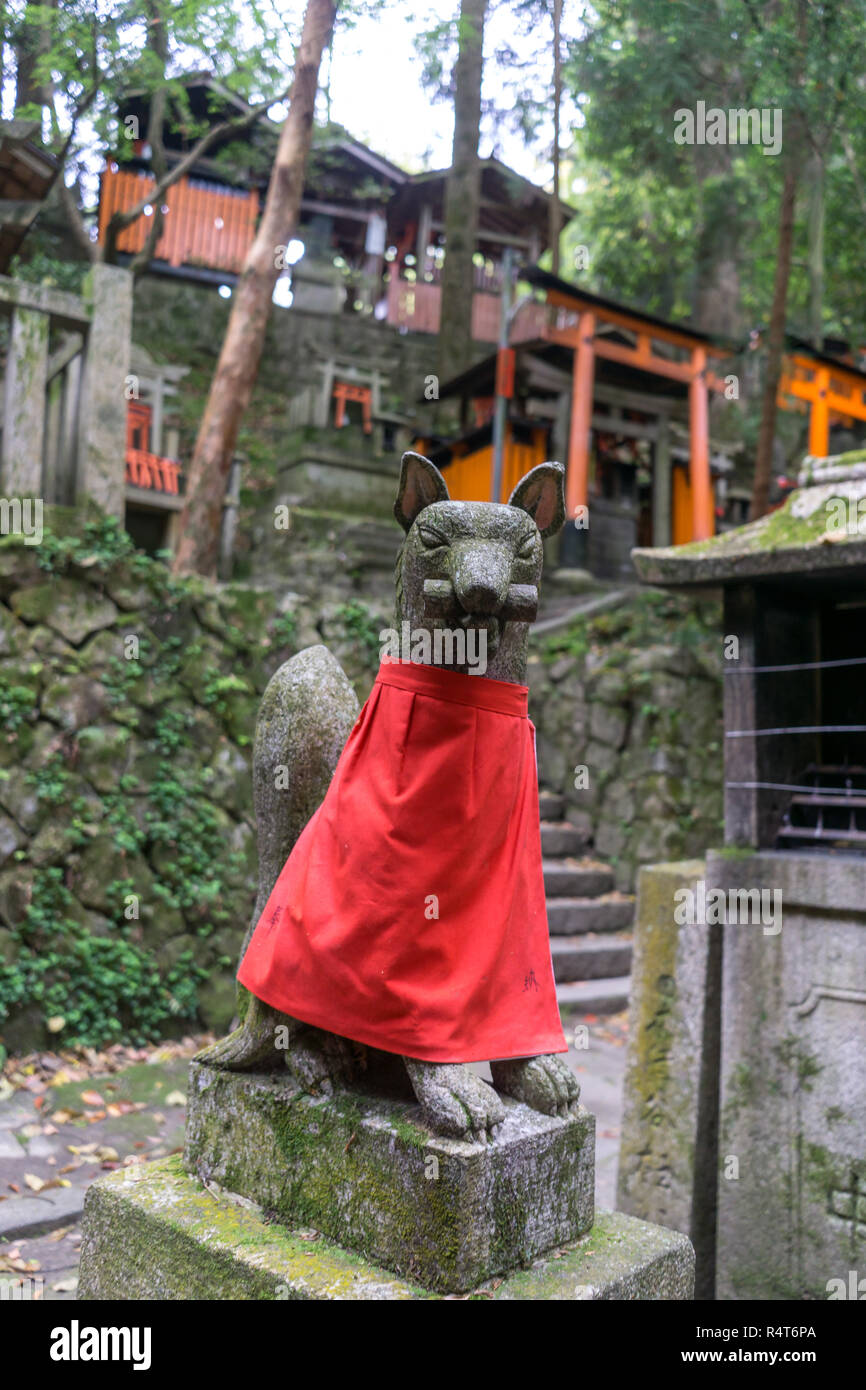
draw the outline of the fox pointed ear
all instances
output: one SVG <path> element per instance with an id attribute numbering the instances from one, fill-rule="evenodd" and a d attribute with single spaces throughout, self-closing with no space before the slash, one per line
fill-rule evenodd
<path id="1" fill-rule="evenodd" d="M 411 451 L 403 454 L 399 487 L 394 507 L 394 515 L 405 531 L 409 531 L 419 513 L 432 503 L 450 500 L 446 483 L 438 469 L 425 457 Z"/>
<path id="2" fill-rule="evenodd" d="M 562 465 L 556 462 L 545 462 L 536 466 L 520 480 L 509 499 L 509 505 L 520 507 L 534 519 L 542 538 L 556 533 L 561 527 L 565 519 L 564 472 Z"/>

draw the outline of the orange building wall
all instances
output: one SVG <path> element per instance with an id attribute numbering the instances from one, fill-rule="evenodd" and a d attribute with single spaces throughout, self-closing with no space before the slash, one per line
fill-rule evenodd
<path id="1" fill-rule="evenodd" d="M 493 469 L 493 448 L 491 444 L 474 452 L 452 460 L 442 471 L 452 500 L 490 501 Z M 506 433 L 500 501 L 505 503 L 521 478 L 536 465 L 546 460 L 546 431 L 543 426 L 533 431 L 532 444 L 516 443 L 512 437 L 512 432 L 509 426 Z M 416 447 L 423 453 L 424 440 L 417 440 Z"/>

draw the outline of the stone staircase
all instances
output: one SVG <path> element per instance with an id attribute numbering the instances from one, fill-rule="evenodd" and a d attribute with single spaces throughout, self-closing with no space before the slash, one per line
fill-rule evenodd
<path id="1" fill-rule="evenodd" d="M 542 853 L 553 966 L 560 1008 L 570 1012 L 615 1013 L 627 1007 L 631 964 L 631 930 L 635 899 L 615 891 L 613 873 L 608 866 L 585 856 L 586 840 L 578 829 L 563 819 L 563 798 L 543 790 L 540 795 Z"/>

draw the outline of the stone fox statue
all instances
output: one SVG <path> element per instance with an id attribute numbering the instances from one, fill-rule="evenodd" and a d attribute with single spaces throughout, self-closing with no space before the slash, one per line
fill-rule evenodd
<path id="1" fill-rule="evenodd" d="M 528 628 L 536 613 L 544 538 L 564 523 L 563 472 L 560 464 L 541 463 L 522 479 L 506 504 L 451 501 L 443 477 L 429 460 L 410 452 L 403 457 L 395 514 L 406 533 L 396 564 L 397 630 L 425 634 L 474 630 L 475 650 L 488 658 L 483 675 L 466 666 L 466 642 L 431 642 L 440 664 L 385 659 L 361 714 L 347 678 L 324 646 L 306 649 L 285 663 L 272 678 L 262 699 L 254 746 L 254 794 L 259 846 L 259 894 L 237 977 L 251 991 L 243 1026 L 199 1056 L 208 1065 L 231 1070 L 264 1069 L 284 1060 L 303 1089 L 324 1093 L 355 1080 L 370 1058 L 401 1057 L 426 1120 L 438 1134 L 482 1139 L 505 1117 L 500 1092 L 548 1114 L 566 1114 L 579 1095 L 576 1079 L 558 1054 L 567 1050 L 556 1005 L 544 896 L 533 729 L 527 717 L 525 677 Z M 466 1064 L 491 1059 L 492 1087 Z"/>

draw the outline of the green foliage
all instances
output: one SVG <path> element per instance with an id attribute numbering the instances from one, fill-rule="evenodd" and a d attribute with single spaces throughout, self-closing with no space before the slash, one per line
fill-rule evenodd
<path id="1" fill-rule="evenodd" d="M 169 970 L 161 973 L 152 955 L 130 939 L 134 923 L 119 926 L 111 937 L 97 937 L 87 932 L 69 915 L 75 901 L 63 882 L 63 869 L 56 867 L 44 869 L 34 880 L 33 893 L 23 924 L 12 933 L 20 945 L 16 965 L 0 969 L 0 1019 L 5 1018 L 16 1004 L 38 1004 L 45 1017 L 59 1016 L 65 1020 L 63 1039 L 67 1044 L 99 1047 L 120 1040 L 139 1045 L 158 1039 L 167 1020 L 177 1017 L 191 1018 L 195 1015 L 197 983 L 207 975 L 186 955 Z"/>
<path id="2" fill-rule="evenodd" d="M 295 615 L 289 611 L 278 616 L 274 621 L 271 628 L 272 639 L 274 646 L 294 648 L 297 638 L 297 621 Z"/>
<path id="3" fill-rule="evenodd" d="M 28 783 L 34 787 L 38 799 L 51 806 L 57 806 L 63 801 L 71 775 L 63 755 L 58 752 L 53 755 L 39 768 L 26 774 Z"/>
<path id="4" fill-rule="evenodd" d="M 60 830 L 58 854 L 106 842 L 114 881 L 104 885 L 110 928 L 101 914 L 93 931 L 75 894 L 76 884 L 57 864 L 30 869 L 27 848 L 16 851 L 12 860 L 33 891 L 24 919 L 13 931 L 14 960 L 0 968 L 0 1026 L 13 1010 L 34 1006 L 44 1018 L 64 1017 L 63 1042 L 99 1046 L 111 1041 L 141 1042 L 160 1036 L 175 1018 L 194 1018 L 200 985 L 225 966 L 239 921 L 246 921 L 256 889 L 245 849 L 231 848 L 237 825 L 213 803 L 214 775 L 196 742 L 203 722 L 211 744 L 219 732 L 241 743 L 255 692 L 251 681 L 212 665 L 192 699 L 185 684 L 207 644 L 195 608 L 204 594 L 200 580 L 172 584 L 163 564 L 137 553 L 125 533 L 111 520 L 95 518 L 75 534 L 73 517 L 49 514 L 40 558 L 47 573 L 77 576 L 81 586 L 110 574 L 120 586 L 140 585 L 144 610 L 131 625 L 139 636 L 139 659 L 108 658 L 97 673 L 117 722 L 105 731 L 109 749 L 135 747 L 135 774 L 119 766 L 111 789 L 82 795 L 81 776 L 87 777 L 86 760 L 76 761 L 75 734 L 65 736 L 62 750 L 49 753 L 25 774 L 48 824 Z M 26 665 L 0 676 L 0 717 L 5 736 L 20 739 L 39 716 L 38 688 L 26 685 Z M 168 969 L 149 943 L 149 925 L 167 914 L 180 916 L 171 934 L 199 937 L 203 943 L 194 965 L 188 952 Z M 141 918 L 126 918 L 128 896 L 138 895 Z M 158 880 L 142 897 L 141 864 Z M 290 614 L 277 629 L 281 640 L 292 630 Z M 238 653 L 225 648 L 225 663 L 236 662 Z M 3 780 L 20 773 L 2 768 Z"/>
<path id="5" fill-rule="evenodd" d="M 109 570 L 120 561 L 126 562 L 135 575 L 152 576 L 157 570 L 156 564 L 148 555 L 136 549 L 129 534 L 115 517 L 102 515 L 84 525 L 83 533 L 58 534 L 55 530 L 46 529 L 42 543 L 38 548 L 37 560 L 41 568 L 52 574 L 62 574 L 75 565 Z"/>
<path id="6" fill-rule="evenodd" d="M 66 291 L 77 294 L 81 294 L 83 278 L 89 266 L 83 262 L 70 262 L 41 249 L 34 251 L 29 235 L 24 255 L 15 255 L 7 273 L 13 278 Z"/>
<path id="7" fill-rule="evenodd" d="M 377 657 L 380 649 L 379 628 L 365 605 L 351 599 L 348 603 L 338 605 L 335 611 L 335 616 L 342 621 L 350 637 L 359 642 L 370 657 Z"/>
<path id="8" fill-rule="evenodd" d="M 37 699 L 35 689 L 10 682 L 0 673 L 0 725 L 8 735 L 17 733 L 24 724 L 31 722 L 37 717 Z"/>
<path id="9" fill-rule="evenodd" d="M 565 629 L 546 639 L 541 652 L 543 661 L 550 663 L 566 655 L 582 659 L 592 650 L 604 656 L 605 665 L 613 667 L 620 665 L 636 650 L 640 650 L 660 640 L 671 645 L 693 648 L 702 647 L 717 636 L 719 624 L 718 605 L 710 603 L 697 604 L 691 600 L 659 590 L 643 589 L 630 594 L 627 602 L 608 612 L 576 620 Z"/>
<path id="10" fill-rule="evenodd" d="M 225 696 L 236 691 L 248 692 L 249 687 L 243 679 L 233 674 L 223 675 L 215 672 L 207 681 L 202 692 L 202 701 L 205 705 L 213 706 L 217 713 L 225 713 L 227 708 Z"/>
<path id="11" fill-rule="evenodd" d="M 747 0 L 722 0 L 714 6 L 673 5 L 667 0 L 598 0 L 586 14 L 582 38 L 569 44 L 564 83 L 583 111 L 573 150 L 572 177 L 581 179 L 578 215 L 567 231 L 567 265 L 576 246 L 589 248 L 587 287 L 666 316 L 696 315 L 701 328 L 743 338 L 750 325 L 766 322 L 773 289 L 783 157 L 768 157 L 754 144 L 676 144 L 675 112 L 695 109 L 697 100 L 724 110 L 781 110 L 785 156 L 793 150 L 802 174 L 788 310 L 790 328 L 809 336 L 814 264 L 824 273 L 824 332 L 844 332 L 852 342 L 861 342 L 866 322 L 862 296 L 853 290 L 863 274 L 862 226 L 866 195 L 861 174 L 866 154 L 866 107 L 854 100 L 851 60 L 866 40 L 866 5 L 803 5 L 797 0 L 762 7 Z M 823 168 L 823 257 L 815 243 L 808 213 L 817 188 L 810 157 Z"/>

